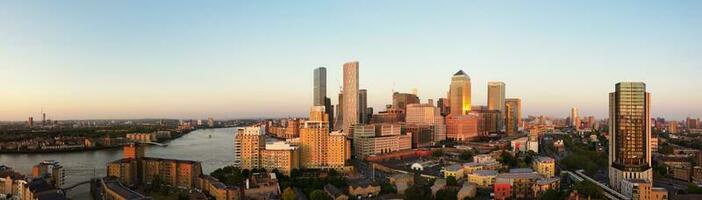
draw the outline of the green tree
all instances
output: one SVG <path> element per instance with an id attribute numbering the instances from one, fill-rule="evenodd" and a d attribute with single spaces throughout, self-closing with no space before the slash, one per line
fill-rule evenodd
<path id="1" fill-rule="evenodd" d="M 439 157 L 443 156 L 444 153 L 442 149 L 439 149 L 432 151 L 432 156 L 435 157 Z"/>
<path id="2" fill-rule="evenodd" d="M 432 195 L 431 190 L 427 187 L 419 185 L 420 184 L 415 184 L 407 189 L 405 192 L 405 200 L 423 200 L 432 199 Z"/>
<path id="3" fill-rule="evenodd" d="M 587 181 L 581 181 L 583 182 L 579 182 L 574 185 L 573 189 L 577 190 L 578 192 L 593 199 L 598 199 L 603 197 L 602 192 L 599 187 Z"/>
<path id="4" fill-rule="evenodd" d="M 500 157 L 499 161 L 504 165 L 509 166 L 509 168 L 513 168 L 517 166 L 518 165 L 518 161 L 513 155 L 506 151 L 503 151 Z"/>
<path id="5" fill-rule="evenodd" d="M 330 198 L 324 191 L 320 190 L 315 190 L 310 193 L 310 200 L 331 200 L 331 196 Z"/>
<path id="6" fill-rule="evenodd" d="M 542 200 L 558 200 L 562 199 L 562 194 L 558 191 L 551 189 L 544 192 L 541 197 Z"/>
<path id="7" fill-rule="evenodd" d="M 283 200 L 296 200 L 296 195 L 295 191 L 291 187 L 287 187 L 284 191 L 282 195 Z"/>
<path id="8" fill-rule="evenodd" d="M 438 200 L 457 200 L 458 191 L 456 189 L 452 188 L 445 188 L 447 189 L 442 189 L 438 191 L 437 191 L 435 199 Z"/>
<path id="9" fill-rule="evenodd" d="M 689 194 L 702 194 L 702 188 L 701 188 L 698 186 L 694 184 L 690 183 L 688 185 L 688 190 L 687 190 Z"/>
<path id="10" fill-rule="evenodd" d="M 392 194 L 397 192 L 397 191 L 393 185 L 387 182 L 382 182 L 381 185 L 381 194 Z"/>
<path id="11" fill-rule="evenodd" d="M 457 186 L 458 184 L 457 179 L 453 176 L 448 176 L 446 179 L 446 181 L 447 185 L 452 186 Z"/>
<path id="12" fill-rule="evenodd" d="M 460 157 L 461 160 L 465 162 L 472 162 L 473 160 L 473 156 L 474 156 L 472 151 L 466 150 L 462 152 L 459 157 Z"/>

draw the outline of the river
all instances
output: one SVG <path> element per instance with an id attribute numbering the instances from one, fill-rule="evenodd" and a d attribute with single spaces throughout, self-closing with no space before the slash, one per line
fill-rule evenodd
<path id="1" fill-rule="evenodd" d="M 148 157 L 157 157 L 189 160 L 193 160 L 202 162 L 203 173 L 208 174 L 218 168 L 233 164 L 233 138 L 237 128 L 221 128 L 217 129 L 203 129 L 193 131 L 181 137 L 171 141 L 164 143 L 169 145 L 164 147 L 156 146 L 147 146 L 145 150 Z M 29 154 L 0 154 L 0 165 L 6 165 L 23 174 L 31 175 L 32 166 L 37 164 L 43 160 L 56 160 L 65 168 L 66 182 L 65 186 L 69 186 L 82 181 L 88 180 L 93 176 L 102 177 L 106 175 L 106 163 L 122 158 L 122 149 L 107 149 L 103 150 L 81 152 L 59 153 Z M 89 185 L 83 185 L 67 192 L 68 197 L 75 200 L 90 199 Z"/>

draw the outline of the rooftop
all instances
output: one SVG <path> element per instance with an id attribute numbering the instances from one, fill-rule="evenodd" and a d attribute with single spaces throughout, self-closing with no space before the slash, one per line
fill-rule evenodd
<path id="1" fill-rule="evenodd" d="M 132 190 L 124 186 L 115 179 L 105 178 L 102 180 L 106 188 L 111 190 L 113 191 L 122 197 L 127 200 L 140 200 L 149 199 L 143 195 Z"/>

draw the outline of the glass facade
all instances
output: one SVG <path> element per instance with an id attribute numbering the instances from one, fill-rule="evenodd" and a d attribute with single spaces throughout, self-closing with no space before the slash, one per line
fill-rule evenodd
<path id="1" fill-rule="evenodd" d="M 650 168 L 648 157 L 650 156 L 649 147 L 649 131 L 648 127 L 650 123 L 648 119 L 648 94 L 645 90 L 645 84 L 636 82 L 624 82 L 616 84 L 616 91 L 611 94 L 610 103 L 612 113 L 610 115 L 613 124 L 614 150 L 612 166 L 621 170 L 628 171 L 643 171 Z"/>

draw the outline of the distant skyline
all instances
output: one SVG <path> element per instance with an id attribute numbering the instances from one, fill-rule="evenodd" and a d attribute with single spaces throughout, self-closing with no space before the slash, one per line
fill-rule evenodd
<path id="1" fill-rule="evenodd" d="M 472 78 L 472 105 L 487 105 L 487 81 L 500 81 L 506 84 L 506 98 L 522 98 L 523 118 L 533 114 L 567 118 L 572 107 L 578 107 L 579 116 L 594 116 L 600 119 L 607 116 L 608 95 L 620 81 L 642 81 L 651 95 L 652 116 L 680 120 L 688 116 L 702 118 L 702 16 L 702 1 L 536 1 L 492 2 L 354 1 L 336 2 L 314 1 L 241 2 L 215 1 L 209 3 L 181 1 L 29 1 L 9 0 L 0 2 L 0 121 L 23 121 L 31 116 L 38 121 L 42 107 L 50 119 L 207 118 L 223 119 L 265 117 L 305 117 L 312 105 L 313 69 L 327 67 L 327 96 L 336 104 L 342 80 L 342 64 L 351 61 L 359 61 L 359 87 L 368 90 L 368 104 L 376 112 L 384 110 L 384 104 L 392 104 L 392 91 L 409 92 L 416 88 L 421 101 L 446 97 L 452 75 L 462 69 Z"/>

